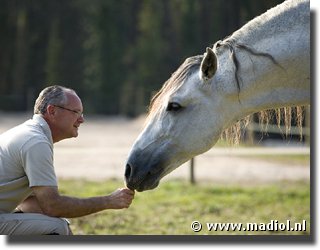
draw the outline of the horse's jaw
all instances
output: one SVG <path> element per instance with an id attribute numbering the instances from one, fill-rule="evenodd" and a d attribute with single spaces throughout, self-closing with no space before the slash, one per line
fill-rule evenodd
<path id="1" fill-rule="evenodd" d="M 133 147 L 129 155 L 127 162 L 124 176 L 126 185 L 130 189 L 139 191 L 139 192 L 153 189 L 157 187 L 161 179 L 195 156 L 203 153 L 210 149 L 216 142 L 219 138 L 215 138 L 212 143 L 199 151 L 194 151 L 193 153 L 181 150 L 181 147 L 168 141 L 156 144 L 148 144 L 152 147 L 138 147 L 140 141 L 138 140 L 136 144 Z"/>

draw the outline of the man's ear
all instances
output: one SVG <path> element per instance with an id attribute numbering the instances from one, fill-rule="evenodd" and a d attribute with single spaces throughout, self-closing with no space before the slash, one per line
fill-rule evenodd
<path id="1" fill-rule="evenodd" d="M 202 80 L 206 82 L 211 79 L 214 75 L 217 69 L 217 58 L 214 52 L 211 48 L 207 47 L 206 50 L 206 54 L 205 52 L 204 57 L 201 63 L 200 70 L 201 74 L 200 76 Z"/>
<path id="2" fill-rule="evenodd" d="M 47 107 L 46 112 L 46 114 L 50 116 L 55 114 L 56 110 L 54 105 L 49 104 Z"/>

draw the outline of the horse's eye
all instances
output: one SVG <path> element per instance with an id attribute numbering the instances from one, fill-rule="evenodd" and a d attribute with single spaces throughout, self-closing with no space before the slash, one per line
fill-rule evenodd
<path id="1" fill-rule="evenodd" d="M 178 111 L 183 107 L 178 103 L 174 102 L 170 102 L 167 107 L 166 111 Z"/>

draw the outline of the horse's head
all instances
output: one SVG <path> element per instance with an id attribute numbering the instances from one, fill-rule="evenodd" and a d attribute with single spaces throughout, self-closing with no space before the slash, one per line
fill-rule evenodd
<path id="1" fill-rule="evenodd" d="M 222 131 L 230 122 L 230 117 L 234 116 L 233 110 L 236 110 L 234 99 L 237 99 L 237 91 L 235 85 L 231 88 L 223 84 L 229 78 L 221 75 L 231 72 L 222 72 L 215 53 L 211 48 L 207 48 L 207 52 L 202 56 L 197 56 L 189 58 L 185 61 L 164 85 L 151 101 L 150 109 L 145 128 L 140 135 L 134 144 L 129 156 L 126 167 L 125 174 L 126 185 L 130 188 L 142 191 L 155 188 L 159 183 L 160 179 L 179 166 L 193 157 L 210 149 L 218 139 Z"/>

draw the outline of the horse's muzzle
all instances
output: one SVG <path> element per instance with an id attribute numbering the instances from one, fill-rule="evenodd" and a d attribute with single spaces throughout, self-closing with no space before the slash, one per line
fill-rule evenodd
<path id="1" fill-rule="evenodd" d="M 140 192 L 147 190 L 153 189 L 157 187 L 159 183 L 160 179 L 160 177 L 158 173 L 157 174 L 153 174 L 149 171 L 145 172 L 137 171 L 137 167 L 133 165 L 128 162 L 126 165 L 124 176 L 126 185 L 127 187 L 128 188 L 132 190 L 136 190 Z"/>
<path id="2" fill-rule="evenodd" d="M 127 187 L 128 188 L 132 190 L 136 189 L 135 188 L 132 182 L 130 182 L 130 179 L 133 179 L 131 178 L 132 168 L 131 166 L 128 162 L 126 165 L 125 172 L 124 176 L 126 185 Z"/>

